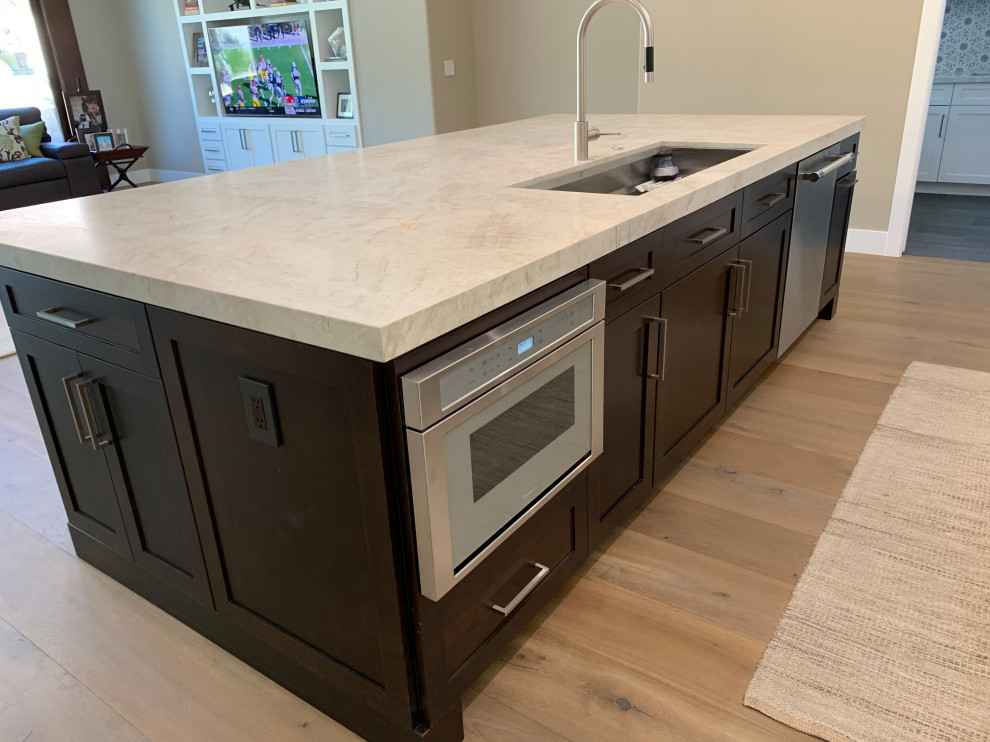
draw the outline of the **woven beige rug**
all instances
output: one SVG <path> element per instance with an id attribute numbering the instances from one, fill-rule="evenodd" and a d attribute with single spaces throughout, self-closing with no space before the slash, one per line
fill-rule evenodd
<path id="1" fill-rule="evenodd" d="M 836 742 L 990 741 L 990 374 L 918 363 L 909 366 L 866 446 L 746 692 L 745 704 L 801 731 Z"/>

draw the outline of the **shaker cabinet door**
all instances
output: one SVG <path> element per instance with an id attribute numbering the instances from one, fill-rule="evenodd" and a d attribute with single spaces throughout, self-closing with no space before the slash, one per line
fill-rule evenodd
<path id="1" fill-rule="evenodd" d="M 974 184 L 990 184 L 990 106 L 953 106 L 949 115 L 944 146 L 940 163 L 938 182 Z"/>
<path id="2" fill-rule="evenodd" d="M 603 452 L 597 464 L 600 468 L 600 484 L 593 498 L 597 497 L 597 505 L 591 508 L 592 530 L 591 537 L 594 543 L 624 517 L 652 487 L 652 471 L 657 384 L 660 372 L 660 296 L 656 295 L 607 325 L 605 331 L 605 368 Z"/>
<path id="3" fill-rule="evenodd" d="M 96 425 L 92 418 L 92 408 L 84 409 L 82 405 L 90 401 L 86 391 L 90 381 L 83 375 L 79 357 L 76 352 L 14 330 L 12 334 L 64 504 L 70 525 L 130 560 L 131 552 L 122 516 L 104 452 L 92 439 L 101 440 L 99 430 L 89 431 Z"/>
<path id="4" fill-rule="evenodd" d="M 89 382 L 83 390 L 105 445 L 103 449 L 115 487 L 136 563 L 163 581 L 212 607 L 212 600 L 183 471 L 163 386 L 160 382 L 80 354 L 82 372 Z"/>
<path id="5" fill-rule="evenodd" d="M 939 178 L 939 168 L 945 140 L 945 132 L 950 110 L 950 106 L 930 106 L 928 112 L 923 138 L 921 158 L 919 164 L 917 180 L 924 182 L 936 182 Z"/>
<path id="6" fill-rule="evenodd" d="M 730 311 L 736 311 L 738 279 L 742 268 L 738 261 L 739 249 L 734 247 L 663 291 L 661 297 L 661 317 L 665 320 L 661 352 L 662 379 L 659 385 L 654 465 L 654 486 L 674 463 L 688 453 L 726 409 L 725 383 L 726 343 Z"/>
<path id="7" fill-rule="evenodd" d="M 791 213 L 788 212 L 740 244 L 739 260 L 744 267 L 742 280 L 744 281 L 739 313 L 732 321 L 731 341 L 729 354 L 727 404 L 732 406 L 776 358 L 783 293 L 783 279 L 790 236 Z"/>

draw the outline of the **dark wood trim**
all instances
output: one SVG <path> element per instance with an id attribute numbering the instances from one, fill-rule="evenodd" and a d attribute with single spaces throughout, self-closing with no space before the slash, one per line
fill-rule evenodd
<path id="1" fill-rule="evenodd" d="M 64 92 L 73 92 L 79 88 L 89 89 L 68 0 L 28 0 L 34 15 L 56 107 L 65 137 L 69 139 L 73 134 L 70 118 L 66 109 L 64 99 Z"/>

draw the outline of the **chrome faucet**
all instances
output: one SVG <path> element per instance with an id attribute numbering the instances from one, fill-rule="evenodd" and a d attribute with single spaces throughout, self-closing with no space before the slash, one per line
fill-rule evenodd
<path id="1" fill-rule="evenodd" d="M 652 20 L 650 14 L 639 0 L 597 0 L 588 9 L 581 21 L 577 35 L 577 119 L 575 123 L 575 159 L 579 161 L 589 160 L 588 142 L 597 140 L 603 134 L 597 128 L 588 126 L 586 108 L 586 34 L 591 18 L 603 7 L 614 2 L 622 2 L 633 7 L 641 17 L 645 38 L 645 53 L 644 78 L 647 83 L 654 82 L 654 36 Z"/>

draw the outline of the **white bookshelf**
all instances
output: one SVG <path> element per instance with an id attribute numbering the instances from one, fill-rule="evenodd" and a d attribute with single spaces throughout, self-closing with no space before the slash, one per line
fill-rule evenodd
<path id="1" fill-rule="evenodd" d="M 327 153 L 362 146 L 360 105 L 355 68 L 355 55 L 347 0 L 304 0 L 288 5 L 267 8 L 267 0 L 250 0 L 250 7 L 231 11 L 226 0 L 199 0 L 200 13 L 185 16 L 185 0 L 173 0 L 185 61 L 190 95 L 201 135 L 200 142 L 206 172 L 210 173 Z M 299 117 L 231 116 L 225 114 L 211 54 L 205 67 L 195 66 L 194 34 L 200 33 L 209 42 L 209 29 L 229 25 L 277 22 L 283 17 L 306 18 L 313 46 L 316 76 L 321 106 L 321 117 Z M 331 55 L 328 38 L 337 27 L 343 27 L 347 45 L 347 59 L 325 61 Z M 338 93 L 350 93 L 354 115 L 353 119 L 336 118 Z M 239 150 L 249 146 L 256 150 L 247 158 Z M 291 150 L 287 150 L 284 141 L 292 141 Z M 326 147 L 317 146 L 321 140 Z M 267 139 L 262 132 L 267 128 Z"/>

